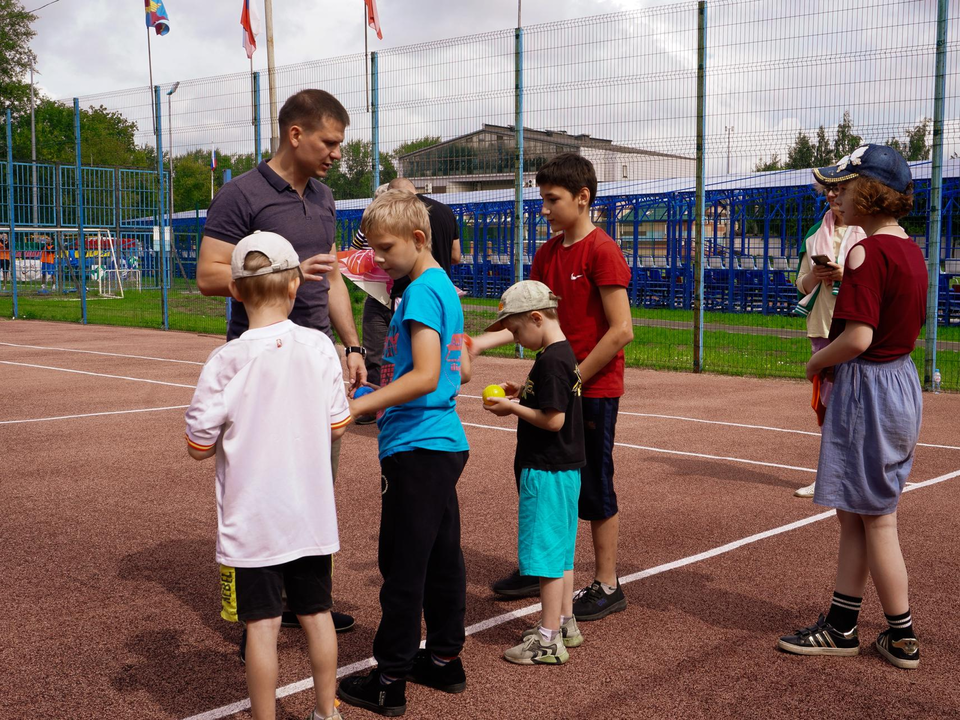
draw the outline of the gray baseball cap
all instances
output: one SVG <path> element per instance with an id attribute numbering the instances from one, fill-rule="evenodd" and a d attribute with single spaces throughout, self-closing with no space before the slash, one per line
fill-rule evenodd
<path id="1" fill-rule="evenodd" d="M 236 279 L 264 275 L 299 268 L 300 261 L 297 253 L 287 239 L 277 233 L 265 231 L 256 231 L 241 240 L 233 250 L 231 260 L 232 279 Z M 266 255 L 271 264 L 255 271 L 244 270 L 244 263 L 248 253 L 257 251 Z"/>
<path id="2" fill-rule="evenodd" d="M 548 286 L 538 281 L 532 280 L 524 280 L 513 285 L 504 292 L 498 306 L 497 321 L 488 327 L 487 331 L 497 331 L 503 329 L 502 321 L 509 316 L 537 310 L 558 307 L 558 297 L 551 292 Z"/>

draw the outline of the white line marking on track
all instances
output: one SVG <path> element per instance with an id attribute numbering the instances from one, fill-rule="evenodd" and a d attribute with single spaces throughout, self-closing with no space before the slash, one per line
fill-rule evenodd
<path id="1" fill-rule="evenodd" d="M 834 515 L 835 511 L 831 510 L 755 534 L 697 554 L 666 563 L 619 578 L 621 585 L 626 584 L 728 553 L 741 547 L 821 521 Z M 479 622 L 465 629 L 468 636 L 534 613 L 541 609 L 540 602 L 532 605 Z M 249 709 L 251 702 L 247 699 L 191 716 L 184 720 L 216 720 Z M 277 699 L 311 689 L 313 685 L 312 677 L 277 689 Z M 336 677 L 340 678 L 375 665 L 375 659 L 371 657 L 338 669 Z M 960 476 L 959 470 L 904 488 L 904 492 L 931 486 Z"/>
<path id="2" fill-rule="evenodd" d="M 820 437 L 820 432 L 815 432 L 769 426 L 746 424 L 670 415 L 634 412 L 619 410 L 618 415 L 675 420 L 740 428 L 804 435 L 816 437 Z M 918 443 L 918 446 L 943 449 L 960 450 L 960 446 L 923 443 Z M 458 395 L 463 398 L 481 399 L 481 396 L 465 395 Z"/>
<path id="3" fill-rule="evenodd" d="M 102 412 L 38 418 L 0 421 L 0 425 L 7 425 L 73 419 L 104 416 L 153 412 L 165 411 L 177 409 L 186 409 L 189 405 L 179 405 L 175 406 L 161 407 L 114 411 L 106 411 Z"/>
<path id="4" fill-rule="evenodd" d="M 139 382 L 184 388 L 195 389 L 195 385 L 191 385 L 123 376 L 90 372 L 64 368 L 49 366 L 0 360 L 0 364 L 50 370 L 99 377 L 118 379 Z"/>
<path id="5" fill-rule="evenodd" d="M 763 466 L 811 473 L 815 473 L 817 469 L 738 458 L 664 449 L 619 442 L 615 442 L 615 446 L 643 450 L 651 452 L 693 457 L 702 459 L 719 460 Z M 516 433 L 515 427 L 502 427 L 463 422 L 464 426 L 511 432 Z"/>
<path id="6" fill-rule="evenodd" d="M 10 347 L 68 352 L 106 356 L 149 360 L 163 362 L 197 365 L 202 366 L 203 362 L 146 356 L 95 351 L 67 348 L 40 346 L 36 346 L 4 342 L 0 342 L 0 346 L 6 346 Z"/>

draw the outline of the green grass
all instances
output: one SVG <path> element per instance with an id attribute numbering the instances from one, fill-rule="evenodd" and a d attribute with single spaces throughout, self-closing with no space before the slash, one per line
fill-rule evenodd
<path id="1" fill-rule="evenodd" d="M 705 371 L 738 376 L 803 378 L 805 364 L 810 352 L 808 338 L 721 331 L 713 328 L 704 331 L 703 365 Z M 625 350 L 626 366 L 690 372 L 693 365 L 692 330 L 640 325 L 634 327 L 634 341 Z M 101 298 L 94 293 L 87 294 L 88 322 L 95 324 L 156 328 L 162 327 L 161 293 L 158 289 L 128 292 L 123 300 Z M 169 328 L 175 330 L 225 335 L 225 298 L 203 297 L 182 281 L 168 292 Z M 18 299 L 18 315 L 23 318 L 75 322 L 82 320 L 78 295 L 41 295 L 22 293 Z M 718 325 L 804 331 L 805 321 L 800 317 L 754 314 L 732 314 L 707 312 L 704 319 L 708 327 Z M 464 298 L 465 329 L 471 335 L 479 334 L 494 320 L 498 300 L 487 298 Z M 940 351 L 937 357 L 945 390 L 960 391 L 960 352 Z M 632 317 L 642 320 L 692 323 L 693 315 L 689 310 L 632 308 Z M 364 293 L 350 285 L 355 323 L 360 331 Z M 960 327 L 940 327 L 938 331 L 938 341 L 960 342 Z M 0 315 L 12 317 L 12 297 L 0 295 Z M 514 357 L 513 347 L 502 347 L 489 354 L 502 357 Z M 917 367 L 923 368 L 924 350 L 919 348 L 912 354 Z"/>

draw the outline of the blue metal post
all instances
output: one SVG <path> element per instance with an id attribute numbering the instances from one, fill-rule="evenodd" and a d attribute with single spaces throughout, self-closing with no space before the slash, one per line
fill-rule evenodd
<path id="1" fill-rule="evenodd" d="M 372 118 L 371 129 L 372 135 L 371 139 L 372 161 L 372 180 L 371 197 L 380 184 L 380 161 L 379 138 L 379 104 L 378 81 L 378 53 L 374 51 L 371 55 L 371 112 Z"/>
<path id="2" fill-rule="evenodd" d="M 159 245 L 161 273 L 162 326 L 165 330 L 169 328 L 168 307 L 168 284 L 166 251 L 165 200 L 165 180 L 163 166 L 161 98 L 159 86 L 154 86 L 157 124 L 157 165 L 159 184 L 159 230 L 160 240 Z"/>
<path id="3" fill-rule="evenodd" d="M 15 209 L 14 196 L 12 140 L 12 122 L 11 111 L 8 107 L 6 112 L 7 174 L 7 183 L 9 226 L 8 248 L 10 255 L 10 264 L 13 305 L 13 317 L 18 318 L 18 294 L 16 258 Z"/>
<path id="4" fill-rule="evenodd" d="M 707 15 L 706 0 L 699 0 L 698 5 L 698 58 L 697 81 L 697 113 L 695 214 L 696 224 L 696 254 L 694 260 L 694 281 L 695 292 L 693 302 L 693 371 L 698 373 L 703 371 L 703 281 L 704 275 L 703 268 L 704 256 L 703 243 L 705 232 L 705 134 L 706 112 L 706 72 L 707 46 L 706 41 Z"/>
<path id="5" fill-rule="evenodd" d="M 254 72 L 254 118 L 253 122 L 254 126 L 255 143 L 254 166 L 259 164 L 261 157 L 261 123 L 260 100 L 260 72 Z"/>
<path id="6" fill-rule="evenodd" d="M 515 134 L 516 138 L 514 232 L 513 246 L 514 252 L 514 278 L 515 282 L 523 281 L 523 217 L 524 213 L 523 190 L 524 155 L 523 108 L 523 29 L 518 26 L 515 30 Z M 517 343 L 516 350 L 519 357 L 524 358 L 524 348 Z"/>
<path id="7" fill-rule="evenodd" d="M 941 241 L 943 131 L 948 5 L 948 0 L 939 0 L 938 5 L 934 109 L 929 211 L 930 225 L 927 261 L 929 280 L 927 302 L 924 373 L 924 387 L 931 388 L 933 373 L 936 367 Z"/>
<path id="8" fill-rule="evenodd" d="M 75 134 L 75 157 L 77 205 L 78 247 L 78 263 L 79 269 L 82 323 L 87 324 L 86 271 L 86 246 L 84 230 L 84 196 L 81 160 L 82 156 L 80 121 L 80 111 L 78 98 L 74 98 Z"/>

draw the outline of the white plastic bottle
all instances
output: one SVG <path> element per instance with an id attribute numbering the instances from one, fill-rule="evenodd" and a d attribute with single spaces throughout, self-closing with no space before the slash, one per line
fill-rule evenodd
<path id="1" fill-rule="evenodd" d="M 941 373 L 939 369 L 935 369 L 932 378 L 932 386 L 934 394 L 940 394 L 941 390 L 941 382 L 942 378 Z"/>

